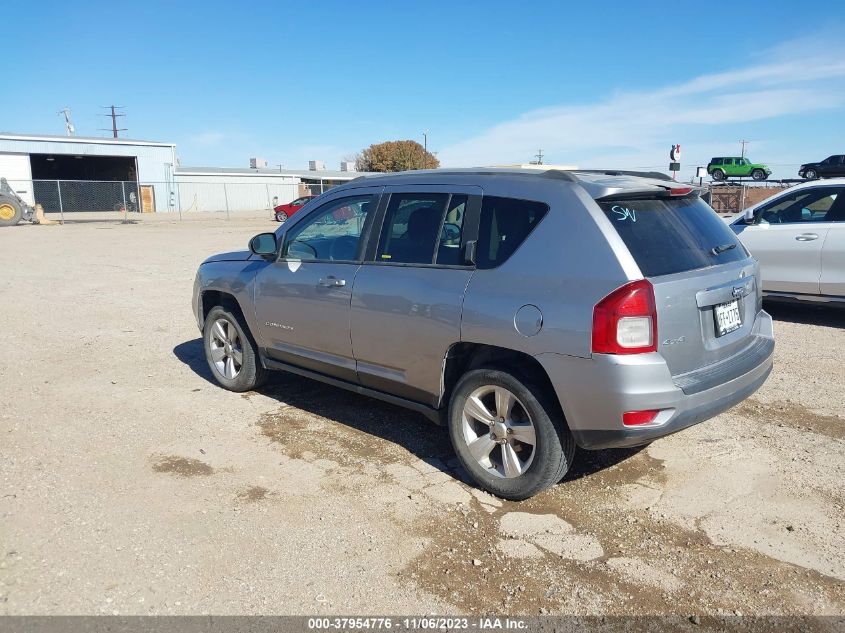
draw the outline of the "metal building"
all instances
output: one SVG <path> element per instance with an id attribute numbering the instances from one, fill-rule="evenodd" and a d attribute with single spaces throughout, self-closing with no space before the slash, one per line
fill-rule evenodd
<path id="1" fill-rule="evenodd" d="M 166 210 L 172 188 L 173 170 L 176 160 L 176 144 L 137 140 L 88 137 L 11 134 L 1 133 L 0 138 L 0 173 L 28 204 L 41 203 L 47 212 L 63 210 L 105 211 L 112 210 L 122 204 L 140 209 L 142 204 L 152 205 L 152 210 Z"/>
<path id="2" fill-rule="evenodd" d="M 318 195 L 331 188 L 366 174 L 352 171 L 306 170 L 292 170 L 260 168 L 178 167 L 175 171 L 175 181 L 177 196 L 175 203 L 181 211 L 247 211 L 268 209 L 306 195 Z"/>

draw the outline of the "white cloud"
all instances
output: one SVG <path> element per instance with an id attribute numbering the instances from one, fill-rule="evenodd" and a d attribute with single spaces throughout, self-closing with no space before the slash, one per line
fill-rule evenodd
<path id="1" fill-rule="evenodd" d="M 656 167 L 655 163 L 667 161 L 671 142 L 683 142 L 685 164 L 706 162 L 708 156 L 723 153 L 737 146 L 736 139 L 725 130 L 727 126 L 805 113 L 809 115 L 845 105 L 845 45 L 833 40 L 824 48 L 815 41 L 804 40 L 782 46 L 766 56 L 766 62 L 742 68 L 695 77 L 683 83 L 651 90 L 617 93 L 588 106 L 562 106 L 529 111 L 513 120 L 503 122 L 478 135 L 443 149 L 438 156 L 444 166 L 460 166 L 525 162 L 541 148 L 558 162 L 582 166 L 629 167 Z M 756 139 L 758 149 L 765 145 L 766 139 Z"/>

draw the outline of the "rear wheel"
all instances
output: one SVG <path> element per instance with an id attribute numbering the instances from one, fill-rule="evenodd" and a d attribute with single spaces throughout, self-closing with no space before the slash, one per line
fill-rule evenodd
<path id="1" fill-rule="evenodd" d="M 713 180 L 718 181 L 724 181 L 726 177 L 726 176 L 725 172 L 720 169 L 715 169 L 711 174 Z"/>
<path id="2" fill-rule="evenodd" d="M 811 168 L 812 169 L 807 169 L 804 174 L 804 178 L 811 180 L 816 179 L 818 175 L 816 170 Z"/>
<path id="3" fill-rule="evenodd" d="M 760 169 L 756 169 L 752 171 L 751 175 L 753 180 L 758 181 L 762 181 L 766 179 L 766 175 L 764 171 Z"/>
<path id="4" fill-rule="evenodd" d="M 558 408 L 541 389 L 506 372 L 494 369 L 479 369 L 466 373 L 456 386 L 450 401 L 449 416 L 449 430 L 454 449 L 463 466 L 480 487 L 500 497 L 513 500 L 524 500 L 560 481 L 570 467 L 575 449 L 574 440 L 563 422 Z M 560 421 L 557 425 L 551 416 Z"/>
<path id="5" fill-rule="evenodd" d="M 0 196 L 0 226 L 9 226 L 16 225 L 21 219 L 23 214 L 23 210 L 19 202 L 16 200 L 7 196 Z"/>
<path id="6" fill-rule="evenodd" d="M 269 372 L 261 366 L 256 345 L 245 326 L 237 314 L 226 307 L 217 306 L 211 309 L 206 318 L 203 333 L 205 354 L 210 369 L 218 383 L 226 389 L 237 392 L 248 391 L 260 386 L 266 381 Z"/>

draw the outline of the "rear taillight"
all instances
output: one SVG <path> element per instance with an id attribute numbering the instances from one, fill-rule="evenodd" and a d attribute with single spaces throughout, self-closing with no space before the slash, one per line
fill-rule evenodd
<path id="1" fill-rule="evenodd" d="M 656 351 L 657 321 L 653 285 L 647 280 L 638 280 L 627 284 L 617 289 L 604 298 L 595 306 L 593 314 L 592 353 L 617 354 L 630 354 Z"/>

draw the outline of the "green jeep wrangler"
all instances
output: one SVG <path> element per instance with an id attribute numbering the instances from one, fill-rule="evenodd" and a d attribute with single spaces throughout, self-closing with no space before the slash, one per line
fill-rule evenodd
<path id="1" fill-rule="evenodd" d="M 713 157 L 707 167 L 707 171 L 715 181 L 722 181 L 728 178 L 751 176 L 756 181 L 765 181 L 772 172 L 766 165 L 751 163 L 748 158 L 740 157 Z"/>

